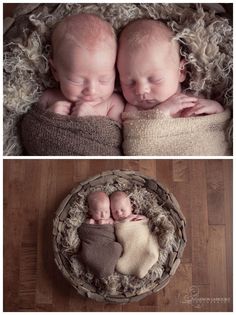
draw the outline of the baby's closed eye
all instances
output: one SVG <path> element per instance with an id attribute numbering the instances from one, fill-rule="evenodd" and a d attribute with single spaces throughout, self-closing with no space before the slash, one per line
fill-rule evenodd
<path id="1" fill-rule="evenodd" d="M 149 77 L 148 80 L 150 83 L 157 84 L 161 83 L 163 80 L 163 78 L 155 77 Z"/>
<path id="2" fill-rule="evenodd" d="M 133 80 L 125 80 L 120 82 L 122 83 L 122 84 L 126 86 L 134 86 L 135 85 L 135 81 Z"/>

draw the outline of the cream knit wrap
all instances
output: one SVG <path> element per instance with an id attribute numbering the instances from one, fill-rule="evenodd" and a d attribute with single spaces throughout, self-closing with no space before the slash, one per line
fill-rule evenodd
<path id="1" fill-rule="evenodd" d="M 230 112 L 228 109 L 221 113 L 204 116 L 185 118 L 171 118 L 156 110 L 152 110 L 123 113 L 124 122 L 123 127 L 123 137 L 124 135 L 123 150 L 125 155 L 137 156 L 141 155 L 174 156 L 189 156 L 193 155 L 206 156 L 217 156 L 230 155 L 230 150 L 228 142 L 226 141 L 225 130 L 230 119 Z"/>
<path id="2" fill-rule="evenodd" d="M 118 242 L 122 245 L 123 249 L 122 257 L 121 255 L 116 266 L 116 270 L 121 273 L 127 275 L 133 275 L 139 278 L 143 278 L 148 272 L 151 267 L 157 262 L 159 255 L 159 246 L 156 238 L 150 231 L 148 225 L 148 219 L 143 219 L 145 220 L 119 223 L 115 223 L 115 231 Z"/>

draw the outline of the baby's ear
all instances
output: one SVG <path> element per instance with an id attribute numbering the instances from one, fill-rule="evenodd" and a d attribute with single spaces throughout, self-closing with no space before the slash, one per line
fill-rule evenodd
<path id="1" fill-rule="evenodd" d="M 51 71 L 53 75 L 55 80 L 58 82 L 59 82 L 59 78 L 58 73 L 54 64 L 53 60 L 50 58 L 49 60 Z"/>
<path id="2" fill-rule="evenodd" d="M 183 59 L 181 59 L 179 67 L 179 76 L 180 74 L 179 78 L 179 82 L 183 82 L 186 78 L 186 68 L 185 63 L 186 65 L 186 61 L 183 57 Z"/>

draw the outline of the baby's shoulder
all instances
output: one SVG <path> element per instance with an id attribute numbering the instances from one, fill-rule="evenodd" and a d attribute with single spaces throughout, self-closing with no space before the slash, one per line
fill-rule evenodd
<path id="1" fill-rule="evenodd" d="M 116 106 L 118 105 L 122 107 L 123 109 L 125 105 L 123 97 L 119 94 L 117 93 L 113 93 L 110 97 L 110 101 L 111 105 L 116 105 Z"/>

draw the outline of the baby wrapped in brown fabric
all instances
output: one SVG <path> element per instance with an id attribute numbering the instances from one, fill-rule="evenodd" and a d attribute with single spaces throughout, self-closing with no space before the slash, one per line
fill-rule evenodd
<path id="1" fill-rule="evenodd" d="M 127 275 L 133 275 L 139 278 L 143 278 L 148 272 L 151 267 L 157 262 L 159 255 L 159 248 L 157 240 L 151 233 L 148 226 L 148 218 L 142 215 L 138 215 L 132 214 L 132 208 L 131 203 L 127 195 L 123 192 L 117 191 L 110 196 L 110 204 L 113 217 L 115 221 L 115 231 L 118 242 L 122 245 L 123 249 L 122 257 L 121 255 L 116 266 L 116 270 L 121 273 Z"/>
<path id="2" fill-rule="evenodd" d="M 112 218 L 110 216 L 110 203 L 109 198 L 104 192 L 98 191 L 90 193 L 88 197 L 89 213 L 92 218 L 88 219 L 79 227 L 78 232 L 81 242 L 78 255 L 79 255 L 79 260 L 83 263 L 86 268 L 100 278 L 109 276 L 114 272 L 118 259 L 121 255 L 122 249 L 121 245 L 115 241 L 114 227 Z"/>

